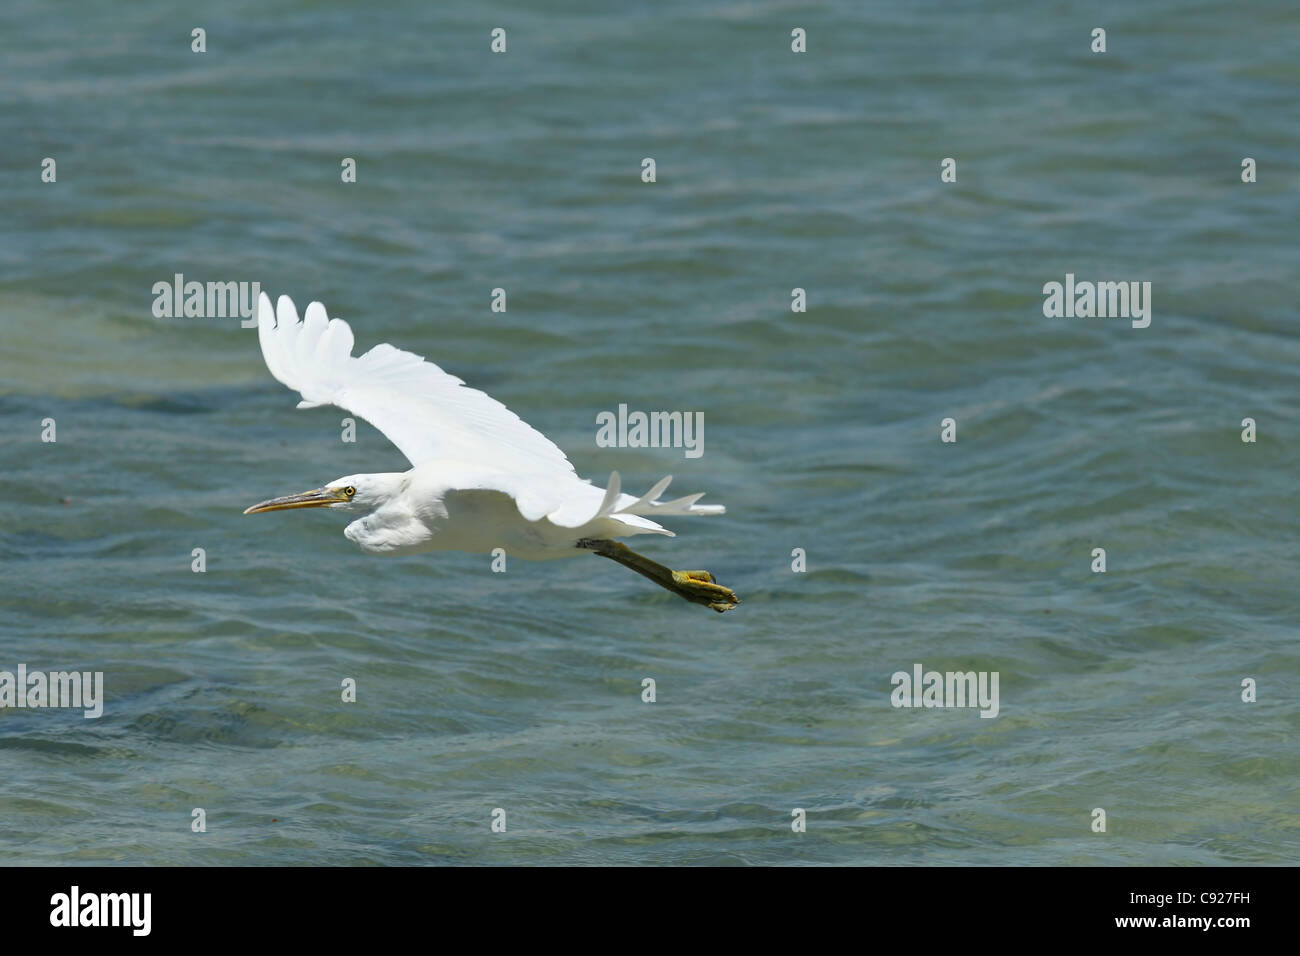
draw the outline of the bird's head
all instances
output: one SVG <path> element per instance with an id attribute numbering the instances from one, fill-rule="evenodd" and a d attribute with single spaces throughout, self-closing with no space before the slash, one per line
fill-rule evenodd
<path id="1" fill-rule="evenodd" d="M 361 474 L 341 477 L 320 488 L 301 493 L 274 498 L 256 504 L 246 509 L 244 514 L 301 508 L 327 508 L 353 512 L 372 512 L 390 498 L 395 490 L 388 479 L 398 476 Z"/>

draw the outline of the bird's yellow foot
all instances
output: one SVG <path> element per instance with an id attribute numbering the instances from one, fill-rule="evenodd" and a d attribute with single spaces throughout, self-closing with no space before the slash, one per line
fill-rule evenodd
<path id="1" fill-rule="evenodd" d="M 724 612 L 737 606 L 741 601 L 732 590 L 716 583 L 714 576 L 705 570 L 675 571 L 638 554 L 619 542 L 606 539 L 582 539 L 575 543 L 577 547 L 590 550 L 599 555 L 624 565 L 688 601 L 704 605 L 718 612 Z"/>
<path id="2" fill-rule="evenodd" d="M 697 570 L 695 571 L 672 571 L 673 590 L 682 597 L 695 603 L 703 604 L 720 613 L 735 608 L 741 601 L 731 589 L 716 583 L 715 577 L 707 571 Z"/>

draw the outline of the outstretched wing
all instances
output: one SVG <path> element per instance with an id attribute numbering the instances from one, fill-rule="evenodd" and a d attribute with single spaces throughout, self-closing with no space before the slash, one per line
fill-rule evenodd
<path id="1" fill-rule="evenodd" d="M 258 333 L 265 364 L 276 379 L 302 396 L 299 409 L 334 404 L 374 424 L 414 465 L 436 458 L 489 466 L 508 472 L 574 473 L 573 466 L 558 447 L 499 402 L 415 354 L 381 343 L 359 357 L 352 357 L 353 334 L 345 320 L 328 318 L 322 303 L 312 301 L 300 322 L 293 301 L 282 295 L 275 310 L 265 292 L 259 299 Z"/>

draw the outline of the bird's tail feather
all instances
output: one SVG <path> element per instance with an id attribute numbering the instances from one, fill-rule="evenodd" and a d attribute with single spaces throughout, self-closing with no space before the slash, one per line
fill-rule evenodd
<path id="1" fill-rule="evenodd" d="M 639 498 L 620 494 L 621 483 L 618 472 L 614 471 L 611 475 L 609 484 L 597 517 L 628 515 L 650 516 L 723 514 L 726 508 L 721 505 L 702 505 L 696 504 L 705 493 L 698 493 L 665 502 L 657 501 L 658 497 L 666 490 L 672 479 L 671 475 L 665 477 L 658 482 L 645 494 Z"/>

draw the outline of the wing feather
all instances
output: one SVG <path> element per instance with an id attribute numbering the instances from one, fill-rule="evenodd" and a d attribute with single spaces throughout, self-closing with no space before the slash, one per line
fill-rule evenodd
<path id="1" fill-rule="evenodd" d="M 265 363 L 274 378 L 301 395 L 300 409 L 332 404 L 359 416 L 381 430 L 414 466 L 433 459 L 450 459 L 507 471 L 574 474 L 574 469 L 562 450 L 499 402 L 418 355 L 381 343 L 360 356 L 353 357 L 354 336 L 346 321 L 329 319 L 321 303 L 311 302 L 300 322 L 292 300 L 281 295 L 274 310 L 265 292 L 259 300 L 258 335 Z"/>

